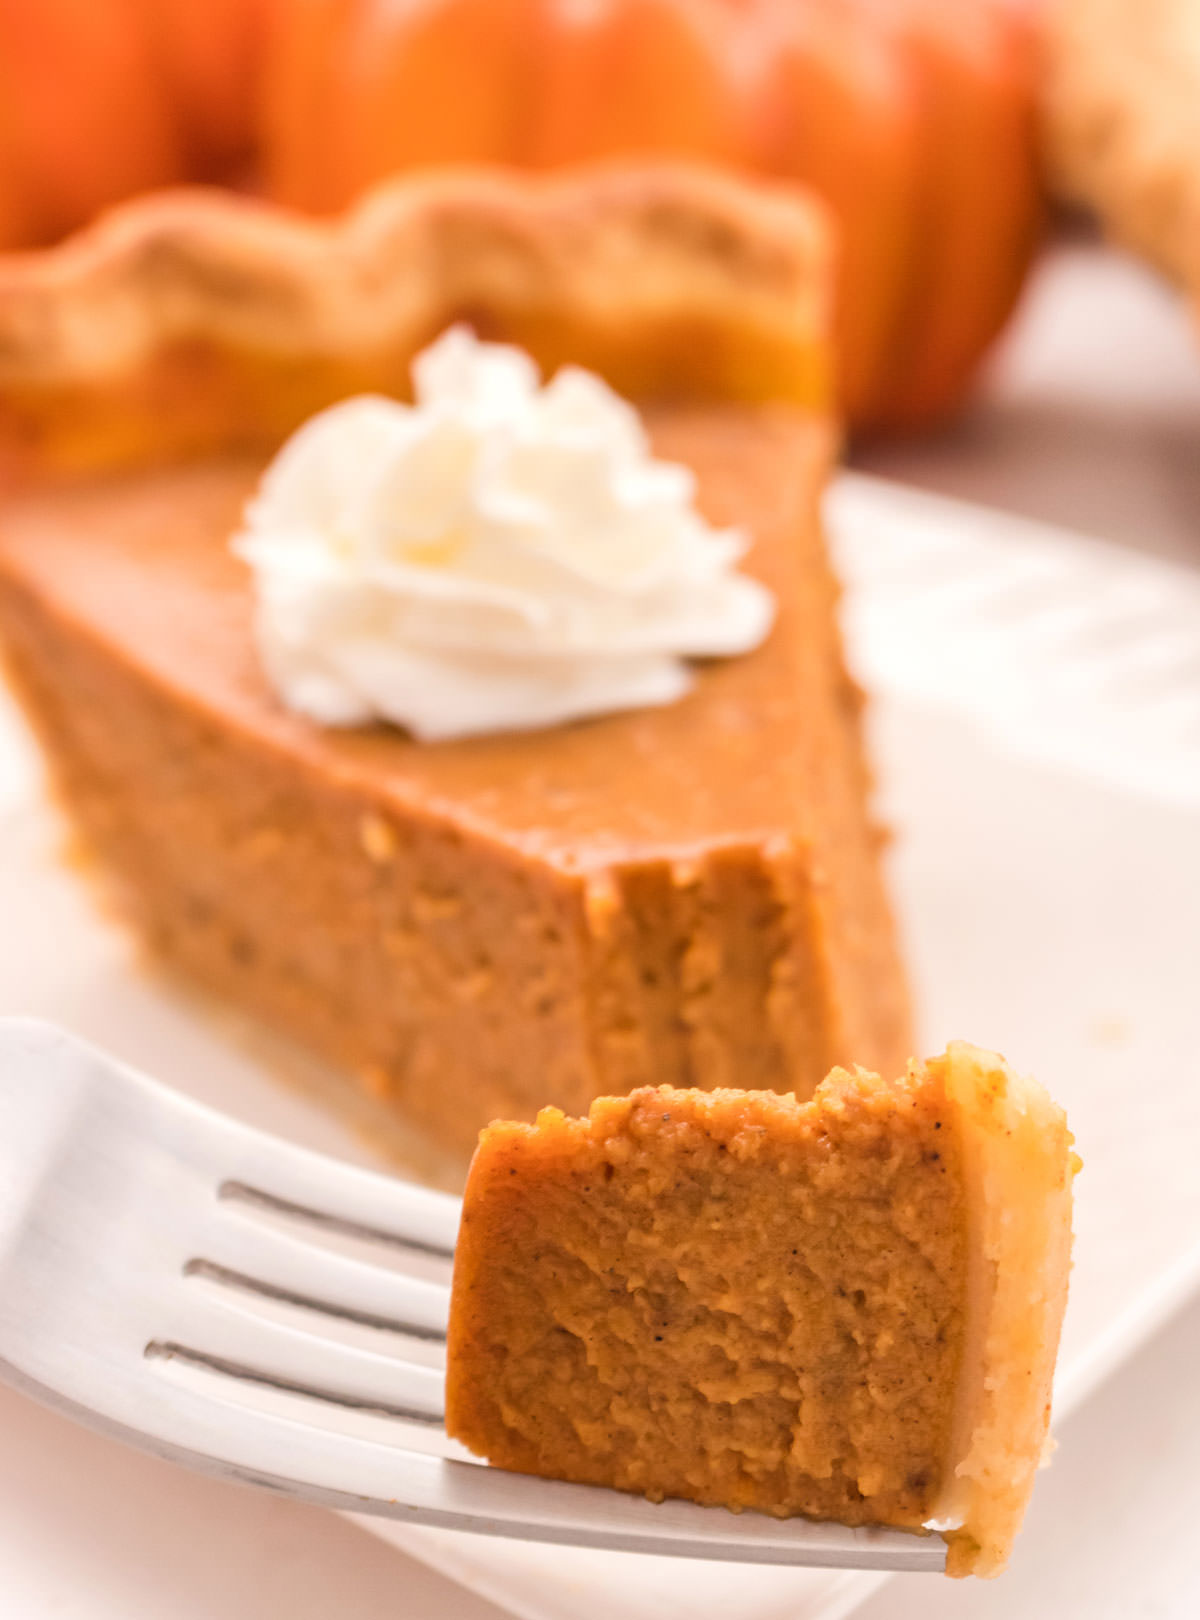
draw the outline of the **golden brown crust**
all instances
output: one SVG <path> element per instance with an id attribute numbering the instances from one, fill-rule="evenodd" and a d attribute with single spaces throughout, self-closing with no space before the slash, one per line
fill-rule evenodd
<path id="1" fill-rule="evenodd" d="M 948 1574 L 992 1576 L 1002 1571 L 1025 1510 L 1048 1438 L 1053 1377 L 1067 1294 L 1071 1260 L 1072 1180 L 1078 1165 L 1064 1113 L 1037 1083 L 1014 1072 L 999 1056 L 953 1041 L 944 1056 L 925 1065 L 959 1118 L 968 1219 L 969 1278 L 963 1370 L 959 1380 L 953 1475 L 945 1481 L 938 1514 L 950 1522 Z"/>
<path id="2" fill-rule="evenodd" d="M 1063 195 L 1096 210 L 1114 237 L 1140 252 L 1195 291 L 1200 284 L 1200 18 L 1193 0 L 1057 0 L 1047 20 L 1046 142 L 1052 175 Z"/>
<path id="3" fill-rule="evenodd" d="M 322 404 L 364 388 L 404 393 L 412 356 L 451 320 L 468 319 L 484 334 L 521 342 L 549 369 L 568 357 L 600 371 L 627 397 L 788 401 L 819 409 L 828 404 L 828 253 L 820 210 L 791 188 L 747 183 L 686 165 L 593 169 L 547 178 L 494 170 L 449 171 L 391 182 L 333 225 L 304 221 L 254 201 L 202 190 L 160 194 L 116 210 L 87 232 L 51 252 L 12 256 L 0 264 L 0 465 L 91 467 L 275 441 Z"/>

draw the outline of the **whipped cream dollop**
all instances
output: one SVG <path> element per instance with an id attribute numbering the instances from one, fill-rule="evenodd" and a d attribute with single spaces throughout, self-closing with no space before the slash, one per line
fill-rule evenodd
<path id="1" fill-rule="evenodd" d="M 372 396 L 354 397 L 314 417 L 294 435 L 267 469 L 234 544 L 254 574 L 258 647 L 268 677 L 285 705 L 328 727 L 387 720 L 426 740 L 545 726 L 597 713 L 674 702 L 695 679 L 686 659 L 743 654 L 763 641 L 773 621 L 774 601 L 765 587 L 735 571 L 747 543 L 739 531 L 714 529 L 696 512 L 691 471 L 653 459 L 639 415 L 592 373 L 566 366 L 544 388 L 533 360 L 516 348 L 479 342 L 468 329 L 455 326 L 414 361 L 415 405 Z"/>

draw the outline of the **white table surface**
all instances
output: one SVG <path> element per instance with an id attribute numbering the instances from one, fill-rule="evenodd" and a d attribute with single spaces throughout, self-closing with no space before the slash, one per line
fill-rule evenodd
<path id="1" fill-rule="evenodd" d="M 333 1515 L 194 1477 L 106 1442 L 0 1389 L 0 1620 L 391 1620 L 494 1620 L 499 1611 Z M 1130 262 L 1072 243 L 1048 255 L 976 410 L 937 438 L 865 452 L 860 464 L 893 477 L 1075 527 L 1200 568 L 1200 351 L 1174 298 Z M 1195 1620 L 1200 1601 L 1200 1302 L 1188 1309 L 1061 1430 L 1059 1459 L 1039 1486 L 1036 1509 L 1007 1577 L 989 1585 L 916 1577 L 890 1583 L 860 1613 L 867 1620 Z"/>

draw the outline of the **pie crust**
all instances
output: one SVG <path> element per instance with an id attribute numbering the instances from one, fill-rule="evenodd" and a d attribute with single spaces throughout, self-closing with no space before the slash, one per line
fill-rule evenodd
<path id="1" fill-rule="evenodd" d="M 673 165 L 634 169 L 605 167 L 545 178 L 506 171 L 451 170 L 389 183 L 338 223 L 315 223 L 230 194 L 196 190 L 152 195 L 119 209 L 57 250 L 0 258 L 0 474 L 92 469 L 274 444 L 317 409 L 356 391 L 406 395 L 412 357 L 452 321 L 465 320 L 482 336 L 517 342 L 550 371 L 567 359 L 597 370 L 628 398 L 787 402 L 819 410 L 829 403 L 829 247 L 820 208 L 792 188 L 742 182 L 714 171 Z"/>
<path id="2" fill-rule="evenodd" d="M 1141 253 L 1200 298 L 1200 173 L 1195 156 L 1200 136 L 1200 14 L 1191 0 L 1059 0 L 1050 10 L 1047 23 L 1046 141 L 1052 178 L 1063 195 L 1097 211 L 1111 235 Z"/>

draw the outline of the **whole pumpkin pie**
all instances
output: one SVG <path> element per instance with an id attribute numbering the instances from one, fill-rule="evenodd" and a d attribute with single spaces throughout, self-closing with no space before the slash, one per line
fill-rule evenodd
<path id="1" fill-rule="evenodd" d="M 495 1464 L 517 1471 L 743 1509 L 944 1533 L 949 1574 L 997 1574 L 1007 1557 L 1046 1444 L 1051 1384 L 1069 1276 L 1074 1158 L 1064 1115 L 1038 1084 L 1015 1074 L 998 1056 L 959 1043 L 893 1082 L 861 1070 L 832 1072 L 809 1101 L 759 1092 L 651 1087 L 594 1102 L 584 1119 L 547 1108 L 533 1125 L 498 1122 L 484 1131 L 469 1175 L 456 1254 L 448 1347 L 447 1430 Z"/>
<path id="2" fill-rule="evenodd" d="M 44 746 L 58 796 L 129 920 L 154 952 L 357 1076 L 377 1099 L 465 1154 L 483 1123 L 656 1084 L 810 1091 L 838 1060 L 896 1070 L 909 1052 L 906 998 L 868 805 L 858 695 L 843 666 L 818 506 L 838 437 L 826 410 L 826 247 L 820 219 L 793 194 L 679 169 L 604 171 L 545 182 L 471 173 L 393 186 L 340 227 L 309 226 L 245 202 L 183 195 L 133 206 L 66 248 L 0 270 L 0 431 L 11 487 L 0 511 L 0 634 L 11 679 Z M 426 742 L 393 725 L 323 726 L 283 703 L 262 669 L 250 570 L 230 546 L 271 451 L 311 411 L 362 388 L 405 395 L 412 356 L 451 321 L 467 319 L 482 334 L 518 341 L 545 366 L 581 360 L 642 405 L 654 454 L 690 469 L 702 518 L 748 537 L 743 567 L 774 594 L 776 623 L 756 651 L 699 664 L 679 701 L 541 729 Z"/>

